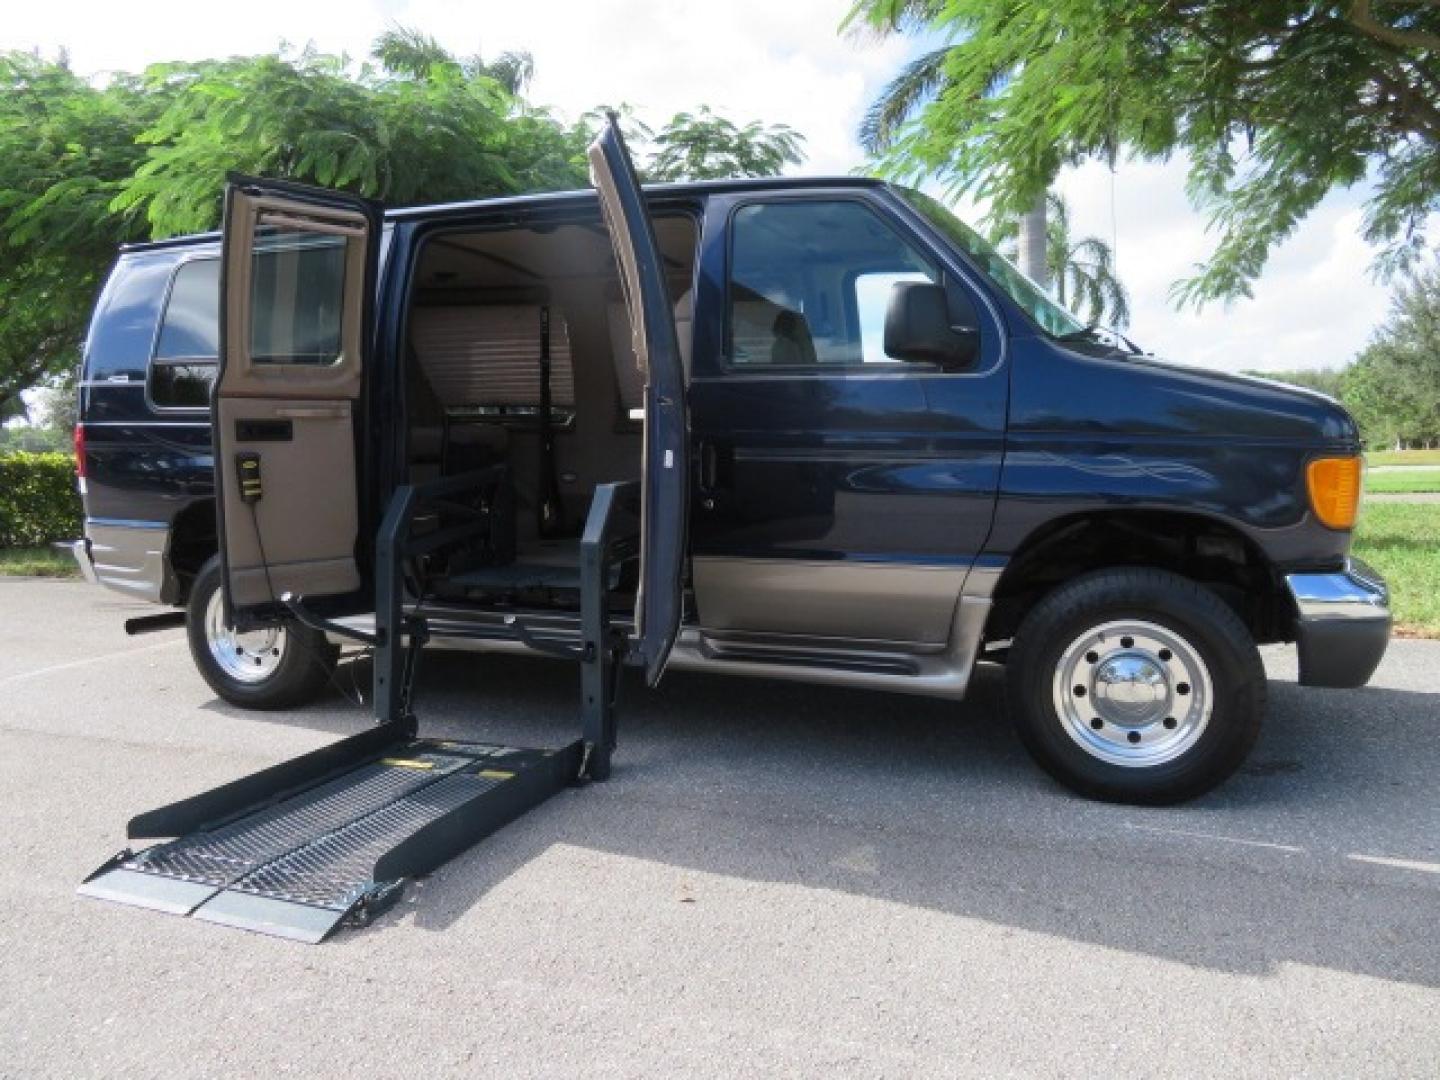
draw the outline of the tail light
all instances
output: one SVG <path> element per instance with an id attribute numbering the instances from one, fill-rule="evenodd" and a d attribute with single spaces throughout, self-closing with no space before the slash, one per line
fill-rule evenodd
<path id="1" fill-rule="evenodd" d="M 77 477 L 83 481 L 87 475 L 87 466 L 85 440 L 85 435 L 83 425 L 77 424 L 74 430 L 73 439 Z"/>
<path id="2" fill-rule="evenodd" d="M 1306 476 L 1310 504 L 1317 519 L 1331 529 L 1343 530 L 1352 528 L 1356 520 L 1360 494 L 1362 462 L 1358 456 L 1321 458 L 1313 460 L 1307 465 Z"/>

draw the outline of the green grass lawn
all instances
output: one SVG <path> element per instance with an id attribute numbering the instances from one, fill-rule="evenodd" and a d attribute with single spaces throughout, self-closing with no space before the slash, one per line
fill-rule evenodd
<path id="1" fill-rule="evenodd" d="M 1364 455 L 1370 466 L 1382 465 L 1429 465 L 1440 466 L 1440 449 L 1424 450 L 1376 451 Z"/>
<path id="2" fill-rule="evenodd" d="M 19 548 L 0 548 L 0 576 L 55 577 L 76 577 L 80 573 L 72 555 L 46 547 L 23 547 Z"/>
<path id="3" fill-rule="evenodd" d="M 1440 637 L 1440 504 L 1370 503 L 1363 508 L 1356 534 L 1354 553 L 1381 573 L 1389 585 L 1397 629 L 1403 632 L 1425 636 Z"/>
<path id="4" fill-rule="evenodd" d="M 1367 472 L 1365 479 L 1365 491 L 1381 493 L 1407 493 L 1440 492 L 1440 468 L 1415 468 L 1392 472 Z"/>

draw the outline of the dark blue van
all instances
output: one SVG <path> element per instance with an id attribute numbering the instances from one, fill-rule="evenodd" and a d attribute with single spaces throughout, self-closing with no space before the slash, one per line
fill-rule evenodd
<path id="1" fill-rule="evenodd" d="M 486 528 L 443 556 L 407 558 L 400 578 L 407 611 L 424 613 L 431 646 L 561 654 L 581 640 L 580 540 L 602 485 L 636 483 L 640 532 L 607 576 L 605 605 L 652 683 L 668 667 L 962 698 L 977 660 L 1007 665 L 1010 712 L 1028 748 L 1055 777 L 1091 796 L 1154 802 L 1193 797 L 1233 772 L 1256 739 L 1267 690 L 1257 644 L 1295 641 L 1304 685 L 1363 686 L 1386 650 L 1390 623 L 1385 585 L 1348 554 L 1359 493 L 1360 445 L 1353 420 L 1329 398 L 1275 384 L 1163 364 L 1062 310 L 945 208 L 917 192 L 866 179 L 784 179 L 653 186 L 627 208 L 628 185 L 600 176 L 598 190 L 396 210 L 293 185 L 237 179 L 230 189 L 225 233 L 125 247 L 99 300 L 85 354 L 80 433 L 87 533 L 76 554 L 91 578 L 132 596 L 185 609 L 196 665 L 223 699 L 259 708 L 294 706 L 324 687 L 347 627 L 374 626 L 377 542 L 392 494 L 409 484 L 501 468 L 482 506 L 440 505 L 417 523 L 441 544 L 482 513 Z M 324 617 L 300 620 L 281 600 L 300 595 Z"/>

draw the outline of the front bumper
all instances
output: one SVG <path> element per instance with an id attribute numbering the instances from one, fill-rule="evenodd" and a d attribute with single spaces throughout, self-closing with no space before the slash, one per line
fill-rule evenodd
<path id="1" fill-rule="evenodd" d="M 1327 573 L 1300 573 L 1287 575 L 1285 581 L 1296 607 L 1295 633 L 1299 663 L 1299 683 L 1307 686 L 1350 688 L 1362 686 L 1369 680 L 1387 649 L 1391 626 L 1388 589 L 1380 575 L 1359 559 L 1349 558 L 1343 571 Z"/>

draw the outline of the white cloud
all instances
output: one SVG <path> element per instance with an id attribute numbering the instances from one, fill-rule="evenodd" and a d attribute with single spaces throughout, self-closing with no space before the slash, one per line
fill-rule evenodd
<path id="1" fill-rule="evenodd" d="M 1360 191 L 1339 192 L 1327 197 L 1290 240 L 1275 249 L 1251 299 L 1230 305 L 1210 304 L 1201 312 L 1175 310 L 1168 296 L 1172 283 L 1189 275 L 1213 251 L 1214 237 L 1206 233 L 1204 216 L 1191 207 L 1184 193 L 1185 163 L 1177 160 L 1166 163 L 1124 163 L 1114 173 L 1096 163 L 1068 172 L 1058 186 L 1071 205 L 1073 227 L 1078 235 L 1097 235 L 1116 244 L 1119 271 L 1132 296 L 1132 334 L 1142 345 L 1176 361 L 1229 370 L 1280 370 L 1344 366 L 1364 344 L 1386 310 L 1388 290 L 1370 279 L 1367 271 L 1374 253 L 1360 237 Z"/>
<path id="2" fill-rule="evenodd" d="M 854 133 L 864 108 L 914 47 L 900 40 L 857 46 L 836 33 L 850 0 L 598 0 L 499 5 L 460 0 L 251 0 L 239 8 L 203 7 L 192 0 L 160 0 L 129 6 L 104 0 L 10 6 L 0 28 L 0 48 L 67 48 L 77 71 L 135 70 L 151 62 L 268 51 L 284 40 L 363 58 L 376 34 L 392 23 L 421 28 L 458 53 L 528 49 L 536 59 L 532 97 L 571 118 L 599 103 L 630 102 L 652 123 L 703 103 L 735 119 L 787 123 L 807 136 L 808 161 L 797 171 L 810 174 L 847 172 L 863 160 Z M 1133 335 L 1143 344 L 1174 360 L 1229 369 L 1338 366 L 1352 357 L 1384 313 L 1386 292 L 1365 275 L 1372 254 L 1358 236 L 1358 193 L 1334 194 L 1272 258 L 1251 300 L 1194 313 L 1175 313 L 1166 294 L 1211 249 L 1202 218 L 1184 199 L 1184 163 L 1122 165 L 1114 179 L 1114 230 L 1122 276 L 1133 293 Z M 1112 177 L 1107 169 L 1093 164 L 1066 174 L 1059 186 L 1071 202 L 1076 232 L 1110 238 Z"/>

